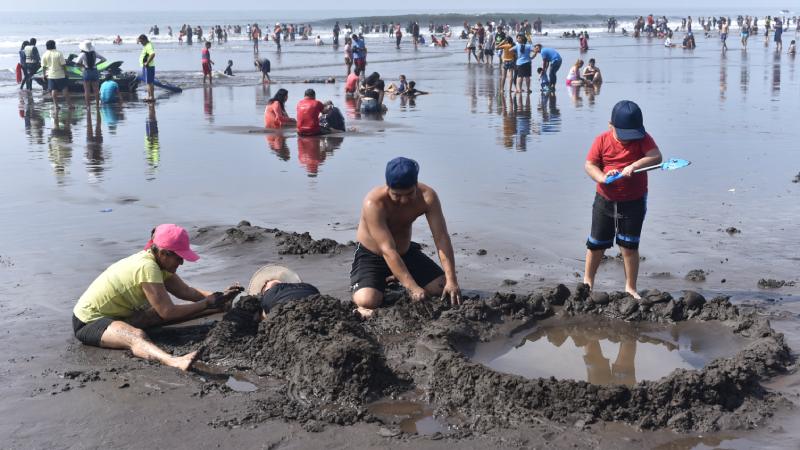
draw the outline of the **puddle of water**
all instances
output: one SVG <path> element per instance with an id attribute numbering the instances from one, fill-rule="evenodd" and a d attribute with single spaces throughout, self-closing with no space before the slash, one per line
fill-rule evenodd
<path id="1" fill-rule="evenodd" d="M 732 356 L 747 344 L 747 340 L 718 322 L 685 322 L 670 326 L 654 324 L 637 324 L 620 321 L 593 320 L 567 321 L 561 317 L 544 321 L 520 340 L 519 335 L 509 339 L 478 344 L 465 352 L 471 359 L 498 371 L 531 378 L 550 377 L 581 380 L 600 385 L 616 384 L 633 385 L 638 381 L 659 379 L 676 369 L 700 369 L 713 359 Z"/>
<path id="2" fill-rule="evenodd" d="M 450 432 L 448 424 L 434 417 L 432 408 L 425 403 L 415 398 L 407 398 L 403 399 L 401 395 L 401 399 L 393 400 L 382 400 L 368 405 L 369 412 L 388 423 L 396 423 L 402 432 L 409 433 L 413 433 L 423 435 L 432 435 L 437 433 L 446 434 Z"/>
<path id="3" fill-rule="evenodd" d="M 257 390 L 257 386 L 250 382 L 243 379 L 238 378 L 235 376 L 230 376 L 225 384 L 230 388 L 235 391 L 240 392 L 253 392 Z"/>
<path id="4" fill-rule="evenodd" d="M 245 373 L 237 371 L 229 373 L 220 367 L 198 361 L 193 364 L 193 370 L 205 378 L 221 381 L 225 380 L 225 384 L 231 389 L 237 392 L 253 392 L 258 390 L 258 386 L 250 381 Z"/>

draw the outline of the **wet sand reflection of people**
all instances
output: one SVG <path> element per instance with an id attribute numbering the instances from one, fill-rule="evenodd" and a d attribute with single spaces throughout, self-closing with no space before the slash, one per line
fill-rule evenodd
<path id="1" fill-rule="evenodd" d="M 561 347 L 567 339 L 571 338 L 575 346 L 584 350 L 583 358 L 586 368 L 587 376 L 586 380 L 591 384 L 604 385 L 618 384 L 632 386 L 636 384 L 635 367 L 635 358 L 637 343 L 635 338 L 622 334 L 615 336 L 619 341 L 619 348 L 616 360 L 613 364 L 603 354 L 600 341 L 611 338 L 613 333 L 612 329 L 605 333 L 583 327 L 569 328 L 558 327 L 545 329 L 532 335 L 528 339 L 534 341 L 539 340 L 544 333 L 549 343 L 557 347 Z"/>
<path id="2" fill-rule="evenodd" d="M 351 96 L 346 96 L 344 101 L 345 105 L 345 110 L 347 118 L 356 119 L 361 117 L 361 115 L 358 107 L 358 103 L 357 99 Z"/>
<path id="3" fill-rule="evenodd" d="M 515 148 L 519 151 L 527 151 L 527 141 L 531 131 L 531 114 L 530 95 L 523 95 L 520 93 L 514 97 L 514 110 L 516 125 L 516 143 Z"/>
<path id="4" fill-rule="evenodd" d="M 23 118 L 25 126 L 25 131 L 30 143 L 33 143 L 41 145 L 45 143 L 44 136 L 44 129 L 45 121 L 42 112 L 35 104 L 33 95 L 31 91 L 26 91 L 20 94 L 20 102 L 25 104 L 20 106 L 23 107 Z"/>
<path id="5" fill-rule="evenodd" d="M 720 62 L 720 101 L 726 101 L 727 79 L 727 59 L 726 52 L 722 52 Z"/>
<path id="6" fill-rule="evenodd" d="M 743 49 L 741 59 L 740 82 L 741 91 L 746 94 L 748 89 L 749 81 L 749 71 L 748 54 Z"/>
<path id="7" fill-rule="evenodd" d="M 774 55 L 772 69 L 772 92 L 773 96 L 777 96 L 780 94 L 781 74 L 781 53 L 777 51 Z"/>
<path id="8" fill-rule="evenodd" d="M 105 158 L 103 152 L 103 141 L 101 117 L 101 111 L 95 109 L 96 123 L 93 130 L 93 120 L 91 110 L 87 107 L 86 134 L 86 158 L 85 162 L 88 175 L 90 180 L 94 181 L 98 181 L 102 180 L 102 176 L 104 169 Z"/>
<path id="9" fill-rule="evenodd" d="M 542 133 L 555 133 L 560 131 L 561 118 L 560 117 L 560 111 L 557 105 L 555 94 L 551 92 L 550 94 L 542 94 L 538 108 L 543 117 L 541 129 Z"/>
<path id="10" fill-rule="evenodd" d="M 278 157 L 283 161 L 288 161 L 290 158 L 290 152 L 289 148 L 287 144 L 286 138 L 281 132 L 277 132 L 273 134 L 269 134 L 265 135 L 265 140 L 267 144 L 268 148 L 275 152 Z"/>
<path id="11" fill-rule="evenodd" d="M 63 176 L 68 172 L 68 167 L 71 161 L 73 136 L 71 127 L 72 114 L 73 110 L 68 110 L 62 114 L 61 110 L 53 110 L 53 127 L 48 141 L 49 153 L 49 158 L 59 184 L 63 184 L 64 180 Z"/>
<path id="12" fill-rule="evenodd" d="M 203 86 L 203 105 L 204 113 L 210 124 L 214 124 L 213 111 L 213 90 L 211 86 Z"/>
<path id="13" fill-rule="evenodd" d="M 596 96 L 600 94 L 602 84 L 592 84 L 584 87 L 584 93 L 586 96 L 587 101 L 590 108 L 588 109 L 593 109 L 596 100 Z"/>
<path id="14" fill-rule="evenodd" d="M 501 96 L 502 114 L 502 144 L 507 149 L 512 149 L 514 145 L 514 137 L 516 134 L 516 121 L 514 107 L 514 103 L 511 101 L 507 101 L 505 96 Z M 513 97 L 509 98 L 513 100 Z"/>
<path id="15" fill-rule="evenodd" d="M 334 151 L 341 147 L 344 137 L 342 136 L 329 136 L 298 136 L 297 140 L 298 144 L 298 158 L 301 164 L 304 166 L 309 177 L 317 177 L 319 166 L 323 164 L 328 155 L 332 155 Z"/>
<path id="16" fill-rule="evenodd" d="M 636 341 L 631 339 L 624 339 L 620 342 L 617 357 L 614 363 L 610 365 L 610 360 L 604 357 L 599 340 L 589 340 L 584 347 L 585 354 L 584 359 L 587 371 L 587 381 L 592 384 L 608 385 L 609 384 L 617 384 L 631 386 L 636 385 L 635 367 L 634 363 L 636 350 Z"/>
<path id="17" fill-rule="evenodd" d="M 145 156 L 149 168 L 148 174 L 154 174 L 160 162 L 160 150 L 158 124 L 154 104 L 150 103 L 148 106 L 148 114 L 146 122 L 145 149 Z"/>

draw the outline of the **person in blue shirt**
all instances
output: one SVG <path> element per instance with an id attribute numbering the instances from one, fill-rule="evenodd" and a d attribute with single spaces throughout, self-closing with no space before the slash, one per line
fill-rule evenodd
<path id="1" fill-rule="evenodd" d="M 105 104 L 110 103 L 116 103 L 119 99 L 119 84 L 110 78 L 105 81 L 102 84 L 99 91 L 100 97 L 101 102 Z"/>
<path id="2" fill-rule="evenodd" d="M 527 38 L 523 34 L 517 35 L 517 44 L 514 48 L 514 52 L 516 53 L 516 66 L 517 88 L 517 92 L 523 92 L 522 88 L 523 80 L 526 84 L 526 91 L 530 94 L 531 74 L 532 74 L 531 67 L 531 57 L 532 49 L 531 44 L 527 42 Z"/>
<path id="3" fill-rule="evenodd" d="M 536 44 L 533 48 L 533 54 L 532 58 L 535 58 L 537 54 L 541 54 L 543 63 L 542 68 L 547 75 L 552 90 L 554 91 L 556 82 L 556 74 L 562 63 L 562 59 L 559 53 L 555 49 L 549 48 L 545 48 L 540 44 Z"/>

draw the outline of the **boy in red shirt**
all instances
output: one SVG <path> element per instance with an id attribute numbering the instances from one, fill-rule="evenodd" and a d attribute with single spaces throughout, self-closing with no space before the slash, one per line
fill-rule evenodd
<path id="1" fill-rule="evenodd" d="M 320 126 L 320 115 L 323 111 L 324 105 L 315 98 L 315 91 L 312 89 L 307 89 L 304 94 L 304 98 L 297 104 L 297 129 L 298 135 L 305 136 L 312 136 L 330 133 L 328 129 Z"/>
<path id="2" fill-rule="evenodd" d="M 614 105 L 609 129 L 596 138 L 587 156 L 585 167 L 587 174 L 597 183 L 596 194 L 593 207 L 591 233 L 586 243 L 587 249 L 584 282 L 593 288 L 595 276 L 606 249 L 611 248 L 615 239 L 622 253 L 626 279 L 625 291 L 634 298 L 640 299 L 637 289 L 639 262 L 638 248 L 642 226 L 646 211 L 647 183 L 647 172 L 633 173 L 637 169 L 658 164 L 662 161 L 662 156 L 652 137 L 645 132 L 641 110 L 635 102 L 624 100 Z M 611 184 L 605 184 L 606 177 L 619 173 L 624 176 Z"/>

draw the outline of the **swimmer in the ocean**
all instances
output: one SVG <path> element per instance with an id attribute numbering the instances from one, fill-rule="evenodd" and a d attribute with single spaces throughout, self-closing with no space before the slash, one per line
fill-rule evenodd
<path id="1" fill-rule="evenodd" d="M 234 76 L 232 69 L 233 63 L 233 61 L 232 60 L 228 60 L 228 63 L 226 69 L 224 70 L 224 74 L 228 76 Z"/>

